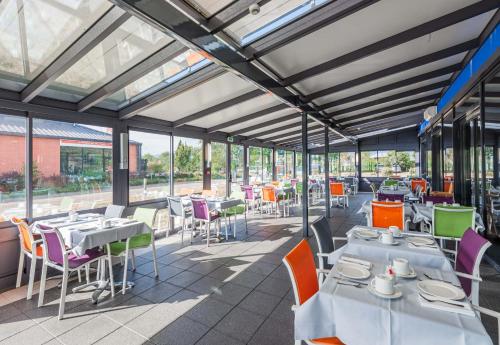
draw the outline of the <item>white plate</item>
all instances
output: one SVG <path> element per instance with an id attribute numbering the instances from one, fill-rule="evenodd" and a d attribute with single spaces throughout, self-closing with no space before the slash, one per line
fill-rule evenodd
<path id="1" fill-rule="evenodd" d="M 355 230 L 354 233 L 357 237 L 370 239 L 374 239 L 378 238 L 379 234 L 375 231 L 359 229 L 357 230 Z"/>
<path id="2" fill-rule="evenodd" d="M 84 225 L 86 226 L 81 226 L 76 229 L 79 231 L 84 231 L 82 232 L 88 231 L 95 230 L 98 228 L 94 225 Z"/>
<path id="3" fill-rule="evenodd" d="M 417 276 L 416 272 L 415 272 L 414 268 L 410 267 L 410 272 L 407 274 L 406 275 L 400 274 L 396 272 L 396 276 L 399 277 L 403 278 L 407 278 L 411 279 L 412 278 L 416 278 Z"/>
<path id="4" fill-rule="evenodd" d="M 434 245 L 435 243 L 433 239 L 432 238 L 422 237 L 410 236 L 406 238 L 408 242 L 418 246 L 419 245 Z"/>
<path id="5" fill-rule="evenodd" d="M 456 300 L 461 300 L 465 298 L 465 294 L 463 290 L 449 283 L 443 281 L 435 280 L 424 280 L 417 283 L 417 286 L 419 290 L 429 295 L 445 299 Z"/>
<path id="6" fill-rule="evenodd" d="M 394 293 L 390 295 L 388 294 L 384 294 L 377 291 L 374 286 L 375 280 L 376 279 L 372 279 L 368 285 L 368 291 L 378 297 L 385 299 L 396 299 L 401 297 L 403 292 L 396 287 L 394 289 Z"/>
<path id="7" fill-rule="evenodd" d="M 365 268 L 359 265 L 360 264 L 354 264 L 348 263 L 342 262 L 344 263 L 338 263 L 334 266 L 338 273 L 343 276 L 347 278 L 360 280 L 368 278 L 370 276 L 370 272 Z"/>
<path id="8" fill-rule="evenodd" d="M 379 237 L 378 242 L 384 245 L 397 245 L 400 243 L 397 241 L 393 240 L 393 242 L 391 243 L 386 243 L 382 242 L 381 237 L 380 239 Z"/>

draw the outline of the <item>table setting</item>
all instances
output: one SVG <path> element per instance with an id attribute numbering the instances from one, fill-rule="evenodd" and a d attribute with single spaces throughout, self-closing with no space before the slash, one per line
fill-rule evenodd
<path id="1" fill-rule="evenodd" d="M 413 248 L 409 246 L 412 242 L 418 245 L 428 246 L 430 241 L 435 242 L 431 237 L 404 233 L 392 230 L 355 226 L 350 231 L 347 244 L 329 256 L 328 262 L 334 265 L 326 277 L 318 292 L 295 310 L 295 339 L 300 340 L 336 336 L 347 344 L 491 344 L 491 340 L 468 300 L 450 263 L 439 248 Z"/>

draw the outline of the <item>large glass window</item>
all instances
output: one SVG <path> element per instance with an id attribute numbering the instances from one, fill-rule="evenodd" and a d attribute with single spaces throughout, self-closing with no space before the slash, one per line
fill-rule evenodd
<path id="1" fill-rule="evenodd" d="M 313 176 L 319 177 L 319 175 L 323 175 L 324 173 L 324 155 L 322 154 L 315 154 L 310 156 L 311 162 L 311 170 L 310 174 Z"/>
<path id="2" fill-rule="evenodd" d="M 339 152 L 331 152 L 333 153 L 329 153 L 329 172 L 330 176 L 335 177 L 339 176 Z"/>
<path id="3" fill-rule="evenodd" d="M 26 119 L 22 117 L 4 115 L 0 115 L 0 212 L 0 222 L 8 220 L 12 216 L 17 216 L 22 217 L 26 216 L 25 172 L 25 167 L 26 161 L 25 157 L 26 139 Z"/>
<path id="4" fill-rule="evenodd" d="M 377 151 L 365 151 L 361 152 L 361 172 L 363 177 L 374 177 L 378 176 L 377 153 Z"/>
<path id="5" fill-rule="evenodd" d="M 293 163 L 294 165 L 293 158 L 294 152 L 292 151 L 286 151 L 286 171 L 285 178 L 288 179 L 293 178 Z"/>
<path id="6" fill-rule="evenodd" d="M 231 182 L 236 185 L 242 185 L 244 181 L 244 147 L 240 145 L 231 144 Z M 235 186 L 231 187 L 234 188 Z"/>
<path id="7" fill-rule="evenodd" d="M 201 193 L 203 189 L 203 175 L 202 140 L 182 137 L 174 137 L 174 195 L 188 195 L 194 193 Z"/>
<path id="8" fill-rule="evenodd" d="M 355 152 L 342 152 L 339 154 L 340 176 L 355 176 L 356 169 L 355 156 Z"/>
<path id="9" fill-rule="evenodd" d="M 282 180 L 285 177 L 286 173 L 286 154 L 284 150 L 281 149 L 277 149 L 279 150 L 276 150 L 276 175 L 278 180 Z"/>
<path id="10" fill-rule="evenodd" d="M 262 149 L 259 147 L 249 147 L 248 149 L 249 155 L 248 159 L 249 167 L 249 180 L 250 184 L 258 183 L 262 183 Z"/>
<path id="11" fill-rule="evenodd" d="M 226 196 L 226 174 L 227 152 L 226 143 L 212 142 L 211 145 L 211 186 L 212 190 L 215 190 L 218 196 Z"/>
<path id="12" fill-rule="evenodd" d="M 273 177 L 273 162 L 272 157 L 273 153 L 273 149 L 269 148 L 262 148 L 263 164 L 263 181 L 264 183 L 271 182 Z"/>
<path id="13" fill-rule="evenodd" d="M 170 157 L 171 153 L 170 142 L 170 137 L 166 135 L 130 130 L 129 133 L 129 202 L 134 202 L 164 198 L 170 194 Z"/>
<path id="14" fill-rule="evenodd" d="M 83 210 L 104 207 L 112 202 L 112 129 L 103 127 L 82 125 L 81 124 L 40 119 L 33 119 L 33 213 L 34 217 L 67 212 L 71 210 Z"/>
<path id="15" fill-rule="evenodd" d="M 443 149 L 444 153 L 443 160 L 444 164 L 443 169 L 443 176 L 445 180 L 453 180 L 454 176 L 454 172 L 453 170 L 454 166 L 453 157 L 453 115 L 450 111 L 444 118 L 442 131 L 443 137 Z"/>
<path id="16" fill-rule="evenodd" d="M 296 167 L 296 177 L 298 178 L 302 178 L 302 163 L 303 165 L 302 158 L 302 152 L 297 152 L 296 155 L 296 163 L 295 161 Z"/>

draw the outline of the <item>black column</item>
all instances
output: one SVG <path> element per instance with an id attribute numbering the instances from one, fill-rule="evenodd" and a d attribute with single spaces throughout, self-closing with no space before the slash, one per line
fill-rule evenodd
<path id="1" fill-rule="evenodd" d="M 480 84 L 480 88 L 479 92 L 480 96 L 480 124 L 479 122 L 480 129 L 480 142 L 482 155 L 481 156 L 481 162 L 478 163 L 481 164 L 481 175 L 480 177 L 482 181 L 481 185 L 480 194 L 481 192 L 480 198 L 482 206 L 481 209 L 481 214 L 483 219 L 487 220 L 486 203 L 486 161 L 484 151 L 485 153 L 485 121 L 486 113 L 485 108 L 486 104 L 485 93 L 485 83 L 483 80 Z"/>
<path id="2" fill-rule="evenodd" d="M 114 126 L 112 135 L 113 137 L 113 143 L 115 143 L 112 148 L 113 152 L 113 182 L 112 186 L 113 192 L 113 203 L 119 205 L 128 206 L 128 184 L 129 170 L 127 166 L 125 169 L 120 169 L 121 139 L 121 133 L 128 133 L 128 129 L 126 124 L 122 121 L 117 121 Z M 124 144 L 128 146 L 128 142 Z"/>
<path id="3" fill-rule="evenodd" d="M 231 183 L 232 179 L 231 172 L 231 144 L 227 142 L 226 147 L 226 196 L 230 197 L 231 191 Z"/>
<path id="4" fill-rule="evenodd" d="M 249 165 L 248 167 L 249 161 L 248 162 L 249 154 L 249 149 L 247 144 L 244 144 L 243 147 L 244 150 L 243 155 L 243 161 L 244 165 L 243 174 L 244 185 L 248 185 L 249 183 Z"/>
<path id="5" fill-rule="evenodd" d="M 211 142 L 208 140 L 204 139 L 203 142 L 203 147 L 202 151 L 204 159 L 203 160 L 203 190 L 211 190 Z"/>
<path id="6" fill-rule="evenodd" d="M 325 197 L 326 217 L 330 219 L 330 200 L 329 179 L 329 128 L 325 126 L 324 130 L 324 134 L 325 146 L 324 153 L 325 157 L 324 162 L 325 186 Z"/>
<path id="7" fill-rule="evenodd" d="M 308 146 L 307 119 L 307 114 L 303 112 L 302 117 L 302 188 L 302 206 L 303 228 L 303 237 L 308 237 L 308 171 L 307 150 Z"/>

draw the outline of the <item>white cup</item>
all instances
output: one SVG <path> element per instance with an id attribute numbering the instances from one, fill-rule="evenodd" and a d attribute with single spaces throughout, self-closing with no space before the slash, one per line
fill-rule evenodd
<path id="1" fill-rule="evenodd" d="M 397 274 L 403 275 L 407 275 L 410 273 L 410 269 L 408 260 L 403 258 L 395 258 L 394 260 L 393 258 L 393 262 L 392 266 Z"/>
<path id="2" fill-rule="evenodd" d="M 73 211 L 70 215 L 69 213 L 69 220 L 72 222 L 74 222 L 78 220 L 78 213 L 74 212 Z"/>
<path id="3" fill-rule="evenodd" d="M 385 274 L 379 274 L 375 276 L 375 290 L 380 293 L 388 295 L 390 295 L 394 294 L 394 281 L 392 278 Z"/>
<path id="4" fill-rule="evenodd" d="M 382 243 L 387 244 L 392 244 L 394 242 L 393 235 L 391 232 L 384 232 L 383 234 L 382 232 L 380 239 Z"/>
<path id="5" fill-rule="evenodd" d="M 401 231 L 398 226 L 389 226 L 389 230 L 393 235 L 394 236 L 399 236 L 401 235 Z"/>
<path id="6" fill-rule="evenodd" d="M 105 219 L 104 216 L 100 216 L 98 219 L 98 222 L 99 226 L 101 229 L 104 228 L 105 224 L 103 223 L 105 223 Z"/>
<path id="7" fill-rule="evenodd" d="M 432 207 L 433 206 L 433 202 L 431 201 L 426 201 L 426 206 L 428 207 Z"/>
<path id="8" fill-rule="evenodd" d="M 112 224 L 110 219 L 105 219 L 103 223 L 103 227 L 106 228 L 112 227 L 111 226 Z"/>

